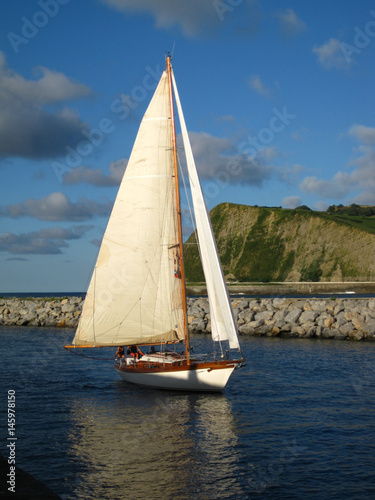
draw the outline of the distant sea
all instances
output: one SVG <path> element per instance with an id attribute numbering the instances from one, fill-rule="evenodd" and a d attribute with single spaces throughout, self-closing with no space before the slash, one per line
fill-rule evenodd
<path id="1" fill-rule="evenodd" d="M 321 299 L 334 297 L 341 298 L 360 298 L 375 297 L 374 293 L 366 294 L 359 294 L 352 292 L 338 292 L 334 293 L 301 294 L 286 294 L 284 295 L 280 294 L 276 295 L 242 294 L 230 294 L 230 298 L 273 298 L 277 297 L 296 298 L 319 298 Z M 15 297 L 18 298 L 27 298 L 32 297 L 36 298 L 51 297 L 61 298 L 62 297 L 85 297 L 87 292 L 12 292 L 0 293 L 0 297 L 7 298 Z"/>
<path id="2" fill-rule="evenodd" d="M 36 298 L 51 297 L 85 297 L 86 292 L 13 292 L 1 293 L 0 291 L 0 297 L 9 298 L 13 297 L 20 298 L 27 298 L 32 297 Z"/>

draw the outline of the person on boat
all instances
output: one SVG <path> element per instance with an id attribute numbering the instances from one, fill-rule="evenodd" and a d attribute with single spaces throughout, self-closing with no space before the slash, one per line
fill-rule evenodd
<path id="1" fill-rule="evenodd" d="M 124 347 L 120 346 L 117 349 L 115 356 L 115 358 L 124 358 L 125 356 L 125 352 Z"/>
<path id="2" fill-rule="evenodd" d="M 138 360 L 145 354 L 135 345 L 131 345 L 133 346 L 129 346 L 127 350 L 127 354 L 130 354 L 134 359 Z"/>
<path id="3" fill-rule="evenodd" d="M 116 358 L 114 359 L 119 358 L 120 360 L 120 365 L 122 365 L 123 361 L 125 358 L 125 351 L 123 346 L 118 346 L 116 353 L 114 357 Z"/>

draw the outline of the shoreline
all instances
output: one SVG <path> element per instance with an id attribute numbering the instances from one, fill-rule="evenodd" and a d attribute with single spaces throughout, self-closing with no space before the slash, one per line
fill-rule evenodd
<path id="1" fill-rule="evenodd" d="M 302 298 L 271 297 L 267 298 L 250 298 L 241 297 L 230 299 L 237 327 L 240 335 L 299 338 L 319 338 L 341 340 L 375 341 L 375 298 Z M 14 326 L 76 328 L 80 317 L 84 299 L 81 297 L 45 298 L 0 298 L 0 326 Z M 188 327 L 191 332 L 200 333 L 211 333 L 209 306 L 207 297 L 188 297 Z"/>
<path id="2" fill-rule="evenodd" d="M 231 295 L 239 295 L 239 294 L 271 297 L 307 295 L 313 298 L 315 294 L 336 295 L 356 294 L 374 296 L 375 294 L 375 282 L 273 282 L 269 283 L 255 282 L 236 282 L 228 281 L 227 286 L 228 290 Z M 5 292 L 0 294 L 0 300 L 13 298 L 24 299 L 61 299 L 75 297 L 84 298 L 87 292 Z M 187 283 L 186 288 L 188 296 L 198 296 L 207 295 L 206 285 L 200 283 Z"/>
<path id="3" fill-rule="evenodd" d="M 354 292 L 356 294 L 364 294 L 375 295 L 375 282 L 285 282 L 263 283 L 246 283 L 230 282 L 226 284 L 231 295 L 241 294 L 250 295 L 259 295 L 272 297 L 290 295 L 308 295 L 314 298 L 314 294 L 350 294 Z M 206 295 L 207 291 L 204 285 L 187 284 L 187 295 Z"/>

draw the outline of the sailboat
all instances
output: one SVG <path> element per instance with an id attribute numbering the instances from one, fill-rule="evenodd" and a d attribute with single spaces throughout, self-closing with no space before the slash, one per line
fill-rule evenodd
<path id="1" fill-rule="evenodd" d="M 171 55 L 166 58 L 166 66 L 141 123 L 112 211 L 102 242 L 93 274 L 88 288 L 79 324 L 71 348 L 125 346 L 125 355 L 115 360 L 114 368 L 125 381 L 153 388 L 187 391 L 222 391 L 233 371 L 244 363 L 234 319 L 213 232 L 197 172 L 171 63 Z M 193 352 L 189 335 L 183 247 L 179 174 L 174 107 L 176 103 L 184 147 L 196 227 L 197 240 L 206 282 L 210 311 L 213 352 L 200 355 Z"/>

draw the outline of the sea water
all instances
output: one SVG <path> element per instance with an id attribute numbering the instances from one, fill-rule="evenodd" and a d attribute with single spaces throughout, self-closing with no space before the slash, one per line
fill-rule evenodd
<path id="1" fill-rule="evenodd" d="M 241 499 L 245 498 L 286 499 L 375 499 L 374 463 L 375 459 L 375 344 L 345 341 L 240 337 L 248 366 L 235 371 L 222 394 L 168 392 L 136 387 L 123 382 L 113 368 L 114 349 L 92 350 L 84 354 L 98 359 L 79 357 L 64 350 L 63 344 L 72 340 L 73 331 L 47 328 L 0 328 L 1 390 L 1 453 L 8 459 L 7 393 L 14 390 L 16 399 L 15 456 L 16 464 L 39 479 L 65 499 Z M 208 336 L 193 336 L 197 353 L 209 349 Z"/>

